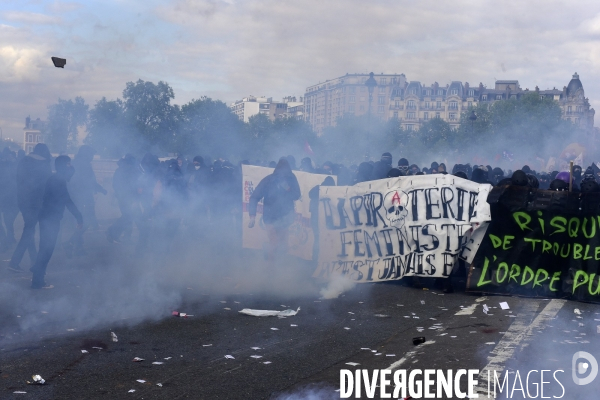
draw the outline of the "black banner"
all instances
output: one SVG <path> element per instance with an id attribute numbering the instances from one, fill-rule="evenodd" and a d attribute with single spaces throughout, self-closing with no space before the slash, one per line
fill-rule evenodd
<path id="1" fill-rule="evenodd" d="M 493 188 L 488 198 L 491 208 L 492 220 L 470 269 L 467 291 L 489 293 L 519 295 L 533 297 L 568 298 L 581 301 L 600 302 L 600 193 L 576 193 L 549 191 L 512 186 Z"/>

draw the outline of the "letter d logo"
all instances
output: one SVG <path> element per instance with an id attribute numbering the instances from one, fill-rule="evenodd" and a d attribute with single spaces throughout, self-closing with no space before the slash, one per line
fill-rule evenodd
<path id="1" fill-rule="evenodd" d="M 586 385 L 592 382 L 596 377 L 598 373 L 598 363 L 594 356 L 589 353 L 583 351 L 579 351 L 574 354 L 572 360 L 572 377 L 575 384 L 580 385 Z M 577 374 L 584 374 L 588 369 L 591 364 L 591 371 L 586 378 L 579 378 Z M 578 359 L 584 359 L 588 362 L 583 362 L 577 363 Z"/>

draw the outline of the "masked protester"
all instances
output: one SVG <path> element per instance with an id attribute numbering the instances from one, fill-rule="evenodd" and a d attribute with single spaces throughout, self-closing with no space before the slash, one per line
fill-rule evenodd
<path id="1" fill-rule="evenodd" d="M 35 229 L 38 222 L 38 218 L 42 203 L 46 181 L 52 175 L 51 162 L 52 157 L 46 144 L 38 143 L 35 147 L 32 153 L 24 157 L 18 162 L 17 169 L 17 203 L 22 215 L 24 222 L 24 228 L 20 239 L 13 253 L 8 269 L 13 272 L 23 272 L 19 265 L 24 255 L 26 250 L 28 250 L 31 262 L 34 263 L 37 257 L 37 253 L 34 241 Z"/>
<path id="2" fill-rule="evenodd" d="M 258 202 L 263 198 L 263 221 L 266 227 L 270 245 L 268 256 L 269 261 L 273 261 L 276 252 L 287 253 L 288 239 L 288 229 L 295 219 L 294 202 L 300 198 L 301 194 L 298 182 L 289 165 L 288 161 L 282 157 L 279 161 L 273 173 L 261 180 L 252 194 L 249 201 L 249 215 L 250 217 L 249 228 L 254 228 Z"/>
<path id="3" fill-rule="evenodd" d="M 91 146 L 82 145 L 79 150 L 73 161 L 73 165 L 75 169 L 75 174 L 69 184 L 69 188 L 73 201 L 84 216 L 85 226 L 81 229 L 76 229 L 64 247 L 68 258 L 72 255 L 74 250 L 75 255 L 81 256 L 86 254 L 84 247 L 84 232 L 91 226 L 97 228 L 98 224 L 96 219 L 95 210 L 95 193 L 101 193 L 106 196 L 107 192 L 97 181 L 91 163 L 95 154 L 95 150 Z"/>
<path id="4" fill-rule="evenodd" d="M 112 243 L 115 242 L 119 243 L 122 234 L 124 234 L 126 242 L 130 242 L 133 226 L 133 222 L 138 195 L 136 185 L 139 175 L 139 170 L 137 167 L 135 158 L 132 154 L 128 154 L 118 162 L 118 167 L 113 176 L 113 188 L 119 207 L 122 216 L 112 225 L 107 229 L 107 240 Z"/>
<path id="5" fill-rule="evenodd" d="M 71 199 L 67 187 L 67 183 L 74 174 L 74 169 L 71 165 L 71 159 L 67 156 L 59 156 L 55 161 L 55 165 L 56 173 L 51 176 L 46 182 L 41 209 L 39 214 L 40 234 L 40 248 L 35 263 L 31 269 L 33 273 L 31 289 L 49 288 L 53 287 L 45 282 L 46 269 L 54 251 L 60 227 L 60 223 L 63 217 L 65 207 L 72 213 L 76 220 L 78 229 L 82 229 L 83 221 L 81 214 Z"/>
<path id="6" fill-rule="evenodd" d="M 578 165 L 574 165 L 573 168 L 573 174 L 574 182 L 578 187 L 581 183 L 582 179 L 582 167 Z"/>
<path id="7" fill-rule="evenodd" d="M 404 175 L 408 175 L 409 169 L 409 161 L 405 158 L 401 158 L 398 162 L 398 168 Z"/>

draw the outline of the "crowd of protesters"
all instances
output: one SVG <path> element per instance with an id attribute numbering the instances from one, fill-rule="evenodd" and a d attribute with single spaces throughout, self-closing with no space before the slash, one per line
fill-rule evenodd
<path id="1" fill-rule="evenodd" d="M 449 168 L 443 163 L 433 162 L 426 168 L 401 157 L 394 166 L 392 154 L 385 152 L 378 161 L 346 166 L 328 161 L 318 166 L 310 157 L 303 158 L 298 166 L 293 156 L 282 157 L 278 162 L 242 161 L 235 165 L 226 160 L 209 161 L 198 155 L 190 159 L 183 157 L 161 160 L 155 155 L 149 153 L 140 158 L 127 154 L 119 162 L 111 183 L 121 216 L 106 229 L 106 239 L 114 244 L 134 243 L 136 255 L 151 253 L 159 260 L 165 259 L 182 224 L 192 228 L 188 232 L 204 232 L 199 227 L 216 222 L 239 234 L 241 230 L 242 210 L 242 164 L 272 167 L 276 171 L 257 186 L 249 204 L 250 228 L 254 225 L 257 205 L 262 199 L 264 206 L 263 219 L 271 241 L 277 243 L 286 241 L 286 232 L 294 202 L 302 195 L 292 171 L 297 170 L 312 173 L 337 176 L 338 185 L 346 186 L 368 181 L 412 175 L 450 174 L 479 183 L 495 185 L 516 185 L 549 190 L 592 192 L 600 190 L 597 180 L 600 170 L 594 163 L 583 172 L 581 166 L 574 165 L 572 176 L 568 171 L 537 172 L 526 165 L 514 172 L 489 165 L 456 164 Z M 68 258 L 86 254 L 84 239 L 86 230 L 98 228 L 95 211 L 95 194 L 107 195 L 107 190 L 98 183 L 92 165 L 95 152 L 91 146 L 82 145 L 73 160 L 66 156 L 53 157 L 45 144 L 39 143 L 28 156 L 21 150 L 17 153 L 5 147 L 0 156 L 0 253 L 11 253 L 8 270 L 16 273 L 25 272 L 21 266 L 24 255 L 28 253 L 33 275 L 32 288 L 52 287 L 44 281 L 46 268 L 60 237 L 66 238 L 60 245 Z M 13 226 L 20 211 L 23 221 L 23 231 L 18 241 Z M 70 227 L 61 222 L 66 207 L 78 223 Z M 135 225 L 140 233 L 135 243 L 131 236 Z M 40 230 L 39 246 L 34 239 L 37 225 Z M 318 187 L 310 193 L 310 197 L 318 196 Z M 334 185 L 331 180 L 325 184 Z"/>

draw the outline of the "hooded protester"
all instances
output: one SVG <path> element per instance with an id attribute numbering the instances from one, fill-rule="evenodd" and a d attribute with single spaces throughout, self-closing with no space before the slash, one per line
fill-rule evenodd
<path id="1" fill-rule="evenodd" d="M 40 248 L 35 263 L 31 269 L 33 275 L 31 289 L 50 288 L 54 287 L 45 283 L 45 277 L 47 266 L 52 256 L 56 243 L 65 208 L 71 212 L 77 221 L 77 229 L 82 229 L 83 223 L 82 216 L 70 196 L 67 187 L 67 183 L 74 174 L 74 169 L 71 165 L 71 159 L 67 156 L 58 156 L 55 161 L 55 165 L 56 173 L 51 176 L 46 182 L 41 209 L 39 214 L 40 234 Z"/>
<path id="2" fill-rule="evenodd" d="M 401 158 L 398 162 L 398 169 L 403 172 L 404 175 L 408 175 L 409 169 L 409 161 L 405 158 Z M 418 171 L 418 166 L 417 168 L 417 173 Z"/>
<path id="3" fill-rule="evenodd" d="M 82 145 L 79 149 L 77 154 L 74 158 L 73 163 L 76 172 L 69 183 L 69 188 L 73 201 L 82 214 L 84 221 L 84 225 L 83 229 L 75 229 L 72 235 L 65 245 L 65 250 L 69 258 L 74 250 L 76 255 L 80 256 L 87 254 L 83 248 L 84 242 L 83 235 L 89 226 L 96 227 L 98 226 L 95 213 L 95 193 L 101 193 L 106 196 L 107 192 L 97 181 L 91 163 L 95 154 L 95 150 L 90 145 Z"/>
<path id="4" fill-rule="evenodd" d="M 354 179 L 354 184 L 371 180 L 372 172 L 373 171 L 373 167 L 370 163 L 366 162 L 364 162 L 359 165 L 355 180 Z"/>
<path id="5" fill-rule="evenodd" d="M 546 173 L 541 173 L 539 176 L 538 180 L 539 184 L 539 188 L 543 190 L 547 190 L 549 189 L 550 181 L 550 176 Z"/>
<path id="6" fill-rule="evenodd" d="M 487 171 L 483 169 L 479 168 L 475 168 L 473 171 L 471 178 L 471 181 L 482 184 L 491 184 L 491 182 L 489 182 Z"/>
<path id="7" fill-rule="evenodd" d="M 294 202 L 301 197 L 300 187 L 296 178 L 291 169 L 287 160 L 283 157 L 279 161 L 273 173 L 262 179 L 256 187 L 249 200 L 249 215 L 250 217 L 249 228 L 254 227 L 258 203 L 263 198 L 263 221 L 266 227 L 270 245 L 268 259 L 273 261 L 275 253 L 279 251 L 286 254 L 288 243 L 288 229 L 295 219 Z"/>
<path id="8" fill-rule="evenodd" d="M 130 241 L 131 237 L 135 212 L 135 206 L 138 204 L 137 199 L 138 194 L 136 185 L 139 177 L 139 170 L 137 167 L 135 157 L 129 153 L 126 156 L 118 161 L 118 167 L 113 176 L 113 188 L 119 207 L 122 216 L 113 224 L 107 229 L 107 240 L 112 243 L 120 241 L 121 234 L 125 233 L 125 240 Z"/>
<path id="9" fill-rule="evenodd" d="M 301 160 L 300 169 L 302 171 L 310 173 L 314 173 L 314 169 L 313 167 L 312 160 L 308 157 L 306 157 Z"/>
<path id="10" fill-rule="evenodd" d="M 582 179 L 582 167 L 578 165 L 574 165 L 573 168 L 573 172 L 574 184 L 578 185 L 578 187 L 581 183 Z"/>
<path id="11" fill-rule="evenodd" d="M 24 222 L 23 232 L 10 261 L 8 269 L 13 272 L 23 272 L 19 265 L 27 249 L 32 263 L 36 261 L 37 255 L 34 239 L 35 229 L 38 222 L 39 213 L 41 209 L 46 182 L 52 174 L 51 163 L 52 158 L 49 150 L 46 144 L 38 143 L 34 148 L 33 152 L 21 159 L 17 166 L 17 203 L 22 215 Z"/>
<path id="12" fill-rule="evenodd" d="M 403 174 L 407 175 L 415 175 L 420 172 L 418 165 L 414 164 L 412 164 L 409 168 L 408 174 L 406 173 Z"/>

